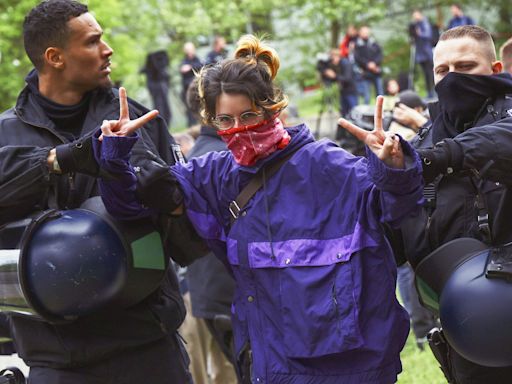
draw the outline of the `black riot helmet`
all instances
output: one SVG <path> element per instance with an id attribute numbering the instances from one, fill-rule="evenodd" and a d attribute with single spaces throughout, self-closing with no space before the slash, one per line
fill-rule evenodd
<path id="1" fill-rule="evenodd" d="M 416 285 L 422 304 L 439 315 L 445 337 L 451 346 L 466 359 L 483 366 L 500 367 L 512 365 L 512 244 L 499 247 L 489 248 L 482 242 L 471 238 L 460 238 L 444 244 L 420 262 L 416 268 Z"/>
<path id="2" fill-rule="evenodd" d="M 121 222 L 108 215 L 100 197 L 89 199 L 80 209 L 64 210 L 50 210 L 38 213 L 32 217 L 0 227 L 0 311 L 17 313 L 41 318 L 47 321 L 56 323 L 69 321 L 111 306 L 126 307 L 136 304 L 157 289 L 164 275 L 168 262 L 164 252 L 160 236 L 149 219 Z"/>

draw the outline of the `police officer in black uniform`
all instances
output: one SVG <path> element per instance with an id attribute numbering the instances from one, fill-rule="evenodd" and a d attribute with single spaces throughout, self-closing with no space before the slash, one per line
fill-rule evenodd
<path id="1" fill-rule="evenodd" d="M 49 209 L 66 210 L 78 208 L 88 199 L 98 195 L 97 178 L 101 174 L 91 151 L 91 137 L 104 120 L 118 119 L 120 115 L 118 91 L 112 88 L 110 77 L 110 58 L 113 52 L 103 39 L 102 29 L 86 6 L 73 0 L 45 0 L 32 9 L 25 18 L 23 30 L 26 53 L 36 68 L 26 78 L 27 85 L 20 93 L 15 107 L 0 115 L 0 226 L 29 216 L 35 212 Z M 95 384 L 116 383 L 143 383 L 162 384 L 189 383 L 188 358 L 176 331 L 186 314 L 173 268 L 168 268 L 157 290 L 141 301 L 127 308 L 108 307 L 65 324 L 54 324 L 31 317 L 9 314 L 10 330 L 18 353 L 30 368 L 30 382 L 36 384 L 59 383 Z M 158 179 L 166 176 L 157 163 L 171 164 L 176 160 L 171 146 L 174 142 L 168 132 L 164 120 L 131 99 L 129 105 L 130 124 L 143 125 L 141 145 L 134 152 L 132 159 L 139 170 L 138 196 L 147 205 L 165 212 L 171 212 L 182 202 L 179 191 L 163 191 L 158 186 Z M 180 232 L 180 241 L 165 248 L 174 258 L 183 263 L 188 245 L 185 227 Z M 165 232 L 172 235 L 175 223 L 168 215 L 155 215 L 154 222 L 158 227 L 167 226 Z M 153 188 L 146 188 L 149 179 L 152 184 Z"/>
<path id="2" fill-rule="evenodd" d="M 434 75 L 439 102 L 429 106 L 432 123 L 423 126 L 414 142 L 422 158 L 426 200 L 423 210 L 403 223 L 401 230 L 403 237 L 404 253 L 414 268 L 431 253 L 448 242 L 463 237 L 480 240 L 488 246 L 499 246 L 512 241 L 510 222 L 512 207 L 512 102 L 512 77 L 508 74 L 500 74 L 503 65 L 497 60 L 493 40 L 487 31 L 477 26 L 462 26 L 447 31 L 442 34 L 434 52 Z M 501 384 L 510 383 L 512 375 L 512 366 L 483 366 L 467 359 L 441 338 L 437 342 L 446 344 L 435 351 L 448 381 L 457 384 Z M 468 334 L 466 340 L 471 340 L 473 336 Z M 485 276 L 483 269 L 479 275 Z"/>

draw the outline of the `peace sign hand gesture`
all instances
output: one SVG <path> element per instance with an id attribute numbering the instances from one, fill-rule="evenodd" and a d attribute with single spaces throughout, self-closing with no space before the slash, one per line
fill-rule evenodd
<path id="1" fill-rule="evenodd" d="M 376 103 L 374 119 L 374 130 L 370 132 L 357 126 L 343 118 L 339 119 L 338 124 L 349 132 L 362 142 L 364 142 L 372 152 L 388 166 L 392 168 L 403 169 L 405 164 L 404 157 L 399 137 L 383 130 L 383 121 L 382 117 L 383 111 L 383 96 L 376 97 Z"/>
<path id="2" fill-rule="evenodd" d="M 120 86 L 119 91 L 120 115 L 119 120 L 105 120 L 101 126 L 102 134 L 99 138 L 101 142 L 104 136 L 129 136 L 144 125 L 155 118 L 160 113 L 156 110 L 153 110 L 134 120 L 130 120 L 126 89 Z"/>

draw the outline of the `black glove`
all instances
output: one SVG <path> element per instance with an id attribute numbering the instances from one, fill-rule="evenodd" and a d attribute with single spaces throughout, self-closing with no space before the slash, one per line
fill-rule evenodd
<path id="1" fill-rule="evenodd" d="M 150 151 L 146 151 L 147 158 L 136 163 L 134 167 L 137 178 L 137 185 L 136 194 L 138 199 L 146 206 L 168 214 L 177 209 L 183 202 L 183 196 L 179 184 L 169 170 L 169 165 Z"/>
<path id="2" fill-rule="evenodd" d="M 87 174 L 91 176 L 98 177 L 100 176 L 100 168 L 94 157 L 92 146 L 92 133 L 69 143 L 56 146 L 56 154 L 57 160 L 62 171 L 62 173 L 66 173 L 77 172 Z"/>
<path id="3" fill-rule="evenodd" d="M 426 184 L 433 182 L 438 175 L 443 174 L 449 174 L 462 170 L 463 154 L 458 144 L 456 144 L 453 140 L 447 139 L 437 144 L 432 148 L 420 148 L 416 149 L 422 161 L 423 171 L 423 177 Z"/>

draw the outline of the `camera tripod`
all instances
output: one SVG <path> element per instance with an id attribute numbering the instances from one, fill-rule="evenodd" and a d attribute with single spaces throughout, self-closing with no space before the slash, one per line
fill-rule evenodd
<path id="1" fill-rule="evenodd" d="M 333 118 L 333 113 L 335 119 L 339 110 L 340 96 L 340 92 L 338 83 L 331 83 L 329 84 L 324 84 L 321 90 L 321 104 L 319 112 L 317 118 L 316 126 L 314 134 L 315 139 L 320 139 L 320 129 L 322 117 L 325 112 L 328 112 L 329 120 L 330 122 Z"/>

